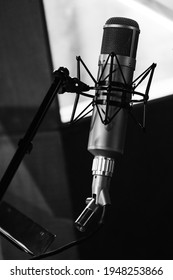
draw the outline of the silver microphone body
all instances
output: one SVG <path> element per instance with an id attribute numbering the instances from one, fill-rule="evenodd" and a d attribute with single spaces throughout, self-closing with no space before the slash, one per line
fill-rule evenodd
<path id="1" fill-rule="evenodd" d="M 92 168 L 93 181 L 92 182 L 92 198 L 90 198 L 90 202 L 76 221 L 76 224 L 80 230 L 84 230 L 84 228 L 99 206 L 104 206 L 111 203 L 109 194 L 109 190 L 112 174 L 113 176 L 115 162 L 118 157 L 123 154 L 126 132 L 128 116 L 128 112 L 127 108 L 131 100 L 130 90 L 128 94 L 128 88 L 132 82 L 136 63 L 136 54 L 139 34 L 140 32 L 139 27 L 137 22 L 131 19 L 115 17 L 108 20 L 104 26 L 104 30 L 101 51 L 99 58 L 98 68 L 98 74 L 94 101 L 94 105 L 90 128 L 88 144 L 88 151 L 94 156 Z"/>
<path id="2" fill-rule="evenodd" d="M 116 54 L 113 59 L 112 75 L 112 79 L 111 83 L 115 85 L 126 87 L 132 82 L 136 63 L 136 54 L 139 32 L 139 28 L 137 23 L 131 19 L 119 18 L 111 18 L 106 23 L 104 27 L 104 31 L 101 52 L 98 65 L 99 66 L 98 75 L 98 81 L 100 78 L 100 84 L 103 80 L 103 89 L 96 92 L 96 102 L 102 100 L 103 104 L 99 105 L 103 119 L 106 106 L 105 102 L 107 97 L 107 89 L 109 82 L 110 68 L 111 64 L 110 59 L 106 65 L 107 58 L 112 52 Z M 130 94 L 125 96 L 122 91 L 118 91 L 112 86 L 110 93 L 109 117 L 111 116 L 118 110 L 118 112 L 109 124 L 106 125 L 102 123 L 100 116 L 98 112 L 97 106 L 94 106 L 90 129 L 88 145 L 88 151 L 95 156 L 102 156 L 114 158 L 119 154 L 123 154 L 127 123 L 128 113 L 126 108 L 121 107 L 122 99 L 125 99 L 125 102 L 129 103 L 131 98 Z M 120 105 L 111 105 L 111 102 L 119 104 Z M 105 68 L 103 75 L 102 74 L 104 66 Z"/>

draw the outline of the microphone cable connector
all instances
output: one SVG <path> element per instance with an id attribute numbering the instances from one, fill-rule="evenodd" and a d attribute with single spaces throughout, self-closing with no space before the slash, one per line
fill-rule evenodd
<path id="1" fill-rule="evenodd" d="M 97 210 L 101 207 L 100 205 L 95 203 L 95 198 L 87 198 L 86 201 L 87 206 L 85 208 L 77 219 L 76 218 L 75 224 L 76 228 L 80 231 L 83 232 L 85 231 L 89 221 L 91 220 L 91 218 Z"/>

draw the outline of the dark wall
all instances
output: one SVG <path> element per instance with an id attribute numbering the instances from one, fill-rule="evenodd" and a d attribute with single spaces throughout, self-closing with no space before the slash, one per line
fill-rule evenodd
<path id="1" fill-rule="evenodd" d="M 2 177 L 17 148 L 18 141 L 23 137 L 49 88 L 52 81 L 52 64 L 45 22 L 43 5 L 41 0 L 20 0 L 16 1 L 0 0 L 0 32 L 1 36 L 0 45 L 0 152 L 0 176 Z M 55 248 L 74 239 L 72 219 L 71 202 L 68 189 L 68 180 L 66 173 L 61 137 L 58 127 L 60 123 L 58 100 L 55 98 L 33 141 L 33 150 L 30 155 L 26 155 L 14 177 L 3 199 L 48 230 L 57 236 L 56 240 L 53 246 Z M 21 252 L 2 237 L 0 239 L 0 259 L 23 259 L 31 257 L 26 254 Z M 55 258 L 75 258 L 76 254 L 74 249 Z"/>
<path id="2" fill-rule="evenodd" d="M 147 123 L 145 134 L 140 127 L 129 117 L 124 156 L 116 165 L 110 189 L 112 203 L 106 224 L 99 233 L 85 244 L 79 245 L 80 257 L 84 259 L 172 259 L 173 246 L 172 239 L 173 232 L 172 228 L 173 206 L 172 169 L 173 147 L 172 149 L 173 137 L 172 127 L 173 121 L 172 115 L 173 101 L 173 97 L 171 96 L 149 102 L 147 110 Z M 90 123 L 90 119 L 86 119 L 70 128 L 63 131 L 63 141 L 66 159 L 66 163 L 68 166 L 68 175 L 70 179 L 70 188 L 73 206 L 74 217 L 77 218 L 85 206 L 85 199 L 91 196 L 91 183 L 92 177 L 91 173 L 92 157 L 87 150 L 87 143 Z M 140 104 L 133 108 L 133 113 L 139 121 L 142 117 L 142 108 Z"/>

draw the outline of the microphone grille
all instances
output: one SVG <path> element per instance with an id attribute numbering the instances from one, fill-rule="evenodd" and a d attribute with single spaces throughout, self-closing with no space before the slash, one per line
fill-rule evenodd
<path id="1" fill-rule="evenodd" d="M 112 52 L 116 53 L 118 55 L 127 56 L 135 58 L 136 57 L 136 53 L 138 40 L 139 32 L 140 32 L 138 23 L 134 20 L 128 18 L 118 17 L 114 17 L 107 20 L 105 25 L 104 28 L 103 39 L 102 41 L 101 54 L 109 54 Z"/>
<path id="2" fill-rule="evenodd" d="M 138 23 L 134 20 L 128 18 L 120 17 L 113 17 L 109 19 L 106 21 L 106 24 L 118 24 L 132 26 L 138 28 L 139 28 L 139 27 Z"/>

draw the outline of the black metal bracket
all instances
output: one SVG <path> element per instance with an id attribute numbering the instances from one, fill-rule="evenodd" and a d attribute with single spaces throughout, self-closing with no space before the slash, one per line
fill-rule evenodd
<path id="1" fill-rule="evenodd" d="M 109 74 L 105 77 L 108 78 L 107 93 L 106 100 L 104 100 L 106 107 L 103 113 L 104 117 L 103 119 L 99 106 L 101 100 L 98 100 L 96 95 L 87 94 L 81 91 L 80 93 L 76 93 L 76 96 L 70 120 L 70 124 L 75 123 L 83 118 L 93 111 L 93 106 L 96 106 L 98 113 L 103 124 L 108 125 L 123 107 L 128 110 L 129 114 L 136 123 L 144 130 L 146 126 L 146 110 L 147 104 L 149 97 L 149 92 L 156 64 L 154 63 L 149 67 L 130 84 L 128 86 L 127 84 L 117 56 L 116 54 L 112 52 L 108 56 L 98 80 L 95 79 L 86 65 L 80 56 L 76 56 L 77 64 L 77 76 L 80 81 L 80 66 L 82 65 L 94 83 L 94 86 L 88 87 L 92 90 L 96 90 L 97 93 L 100 90 L 105 90 L 105 86 L 103 86 L 103 82 L 101 79 L 104 73 L 107 64 L 110 63 L 110 69 Z M 117 107 L 113 115 L 111 116 L 108 115 L 109 106 L 112 105 L 110 98 L 110 93 L 112 89 L 123 92 L 121 102 L 113 104 Z M 116 59 L 122 78 L 124 82 L 124 85 L 116 85 L 116 83 L 112 83 L 112 75 L 114 71 L 113 68 L 113 62 L 114 58 Z M 75 115 L 80 95 L 86 96 L 87 97 L 92 98 L 92 101 L 80 112 L 78 116 L 75 117 Z M 132 106 L 137 103 L 143 103 L 143 119 L 141 123 L 136 119 L 132 112 Z M 148 82 L 144 94 L 135 90 L 143 81 L 149 74 Z M 142 98 L 139 99 L 135 99 L 134 96 L 138 96 Z M 132 97 L 130 101 L 126 96 L 130 96 Z"/>

